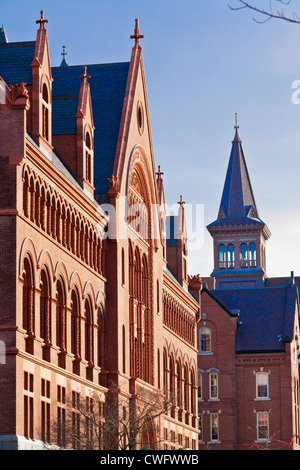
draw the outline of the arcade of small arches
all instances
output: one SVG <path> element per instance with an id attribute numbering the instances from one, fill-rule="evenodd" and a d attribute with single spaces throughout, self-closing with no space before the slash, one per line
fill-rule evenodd
<path id="1" fill-rule="evenodd" d="M 49 362 L 54 363 L 60 367 L 67 368 L 66 357 L 72 357 L 72 372 L 79 375 L 82 373 L 82 368 L 86 368 L 86 379 L 93 380 L 93 369 L 100 372 L 104 365 L 105 303 L 104 295 L 96 294 L 90 281 L 82 288 L 78 273 L 74 273 L 69 277 L 66 269 L 61 262 L 57 273 L 53 272 L 50 255 L 44 256 L 45 260 L 41 263 L 41 267 L 37 267 L 33 250 L 27 249 L 24 255 L 19 280 L 22 285 L 22 325 L 24 332 L 26 353 L 34 354 L 38 353 L 37 349 L 41 344 L 42 350 L 42 359 Z"/>
<path id="2" fill-rule="evenodd" d="M 169 413 L 171 417 L 183 422 L 188 425 L 196 426 L 197 418 L 197 395 L 196 368 L 195 364 L 191 364 L 186 355 L 182 356 L 179 351 L 177 354 L 169 348 L 165 347 L 163 351 L 163 387 L 165 395 L 170 401 L 171 405 Z"/>
<path id="3" fill-rule="evenodd" d="M 239 254 L 240 266 L 243 268 L 256 267 L 257 263 L 256 243 L 252 242 L 248 244 L 244 242 L 240 244 L 239 250 Z M 223 269 L 230 268 L 235 268 L 236 266 L 235 246 L 231 243 L 226 245 L 223 243 L 218 246 L 219 258 L 219 268 Z"/>
<path id="4" fill-rule="evenodd" d="M 185 308 L 168 293 L 164 291 L 163 296 L 163 323 L 169 328 L 183 339 L 193 346 L 195 345 L 195 316 L 191 315 Z"/>
<path id="5" fill-rule="evenodd" d="M 142 252 L 144 251 L 129 240 L 129 303 L 130 325 L 130 350 L 131 358 L 130 362 L 131 368 L 131 375 L 140 378 L 149 383 L 153 383 L 153 318 L 152 311 L 150 274 L 149 259 L 148 253 Z"/>
<path id="6" fill-rule="evenodd" d="M 23 207 L 24 215 L 42 230 L 73 254 L 99 274 L 105 276 L 104 268 L 105 266 L 105 248 L 103 243 L 101 230 L 88 220 L 66 200 L 43 181 L 32 171 L 26 168 L 24 172 L 23 183 Z"/>

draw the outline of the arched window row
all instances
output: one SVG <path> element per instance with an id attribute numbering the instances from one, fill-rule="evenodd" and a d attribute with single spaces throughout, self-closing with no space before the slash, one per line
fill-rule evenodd
<path id="1" fill-rule="evenodd" d="M 180 358 L 176 360 L 172 353 L 168 354 L 166 349 L 163 350 L 163 381 L 164 393 L 168 401 L 171 401 L 170 413 L 172 417 L 188 424 L 192 424 L 194 427 L 197 417 L 197 386 L 195 369 L 186 362 L 182 362 Z"/>
<path id="2" fill-rule="evenodd" d="M 95 366 L 99 368 L 104 367 L 105 310 L 102 304 L 94 305 L 89 295 L 83 297 L 79 295 L 79 289 L 74 285 L 67 301 L 67 282 L 60 275 L 55 282 L 51 282 L 48 268 L 44 264 L 41 270 L 38 289 L 34 280 L 37 275 L 34 271 L 31 258 L 28 254 L 24 259 L 21 280 L 23 284 L 23 315 L 22 326 L 25 332 L 26 351 L 34 355 L 35 343 L 34 339 L 38 339 L 37 344 L 42 343 L 42 349 L 43 359 L 50 362 L 51 354 L 51 348 L 58 352 L 58 366 L 66 368 L 66 355 L 71 354 L 73 361 L 73 372 L 79 374 L 81 362 L 87 369 L 87 379 L 92 376 L 91 371 Z"/>
<path id="3" fill-rule="evenodd" d="M 46 233 L 96 271 L 100 274 L 105 275 L 104 271 L 105 261 L 105 252 L 100 231 L 93 224 L 86 220 L 84 216 L 73 208 L 64 198 L 60 197 L 42 182 L 34 175 L 26 171 L 23 180 L 23 207 L 24 215 L 28 218 Z"/>
<path id="4" fill-rule="evenodd" d="M 190 344 L 194 346 L 195 340 L 195 332 L 196 324 L 195 319 L 180 303 L 175 300 L 168 294 L 164 292 L 163 299 L 163 323 L 169 328 Z"/>
<path id="5" fill-rule="evenodd" d="M 153 335 L 152 318 L 150 304 L 150 285 L 149 262 L 147 254 L 142 252 L 137 246 L 133 250 L 133 246 L 129 242 L 129 277 L 129 301 L 130 327 L 131 375 L 138 377 L 151 384 L 153 380 L 153 371 L 152 350 Z"/>
<path id="6" fill-rule="evenodd" d="M 240 251 L 241 267 L 255 267 L 256 265 L 256 244 L 252 242 L 250 244 L 242 243 L 240 247 Z"/>
<path id="7" fill-rule="evenodd" d="M 231 243 L 227 245 L 221 243 L 218 248 L 219 262 L 219 269 L 227 269 L 234 268 L 236 263 L 235 256 L 235 246 Z M 239 258 L 241 267 L 256 267 L 256 244 L 252 242 L 250 244 L 242 243 L 240 246 Z"/>

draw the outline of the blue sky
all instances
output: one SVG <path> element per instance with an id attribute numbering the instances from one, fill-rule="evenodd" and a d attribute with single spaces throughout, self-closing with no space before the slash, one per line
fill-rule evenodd
<path id="1" fill-rule="evenodd" d="M 160 164 L 163 170 L 167 204 L 172 205 L 178 201 L 181 193 L 186 203 L 204 208 L 203 242 L 197 250 L 191 248 L 189 259 L 189 273 L 209 276 L 213 267 L 211 238 L 204 226 L 216 219 L 233 138 L 235 113 L 239 116 L 240 134 L 260 215 L 267 224 L 272 234 L 267 246 L 267 271 L 269 276 L 289 276 L 292 270 L 300 276 L 300 184 L 300 104 L 292 103 L 292 83 L 300 79 L 300 25 L 273 20 L 265 24 L 254 23 L 251 11 L 232 12 L 227 5 L 238 6 L 238 0 L 88 0 L 84 2 L 76 0 L 29 0 L 25 3 L 18 0 L 1 0 L 1 12 L 0 23 L 5 25 L 9 42 L 35 40 L 37 27 L 36 22 L 42 8 L 48 21 L 47 28 L 49 37 L 51 65 L 60 65 L 62 46 L 66 46 L 68 64 L 73 65 L 129 61 L 133 43 L 128 36 L 133 33 L 135 17 L 139 17 L 141 33 L 145 36 L 142 42 L 156 166 Z M 300 0 L 293 0 L 292 5 L 300 13 Z M 256 5 L 268 7 L 269 2 L 256 0 Z"/>

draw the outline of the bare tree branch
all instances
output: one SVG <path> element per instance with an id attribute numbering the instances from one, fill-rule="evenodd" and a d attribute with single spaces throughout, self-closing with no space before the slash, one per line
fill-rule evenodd
<path id="1" fill-rule="evenodd" d="M 273 18 L 274 19 L 279 19 L 292 23 L 300 24 L 300 18 L 295 11 L 290 16 L 286 16 L 284 11 L 275 10 L 277 12 L 273 12 L 272 6 L 272 2 L 270 2 L 270 6 L 269 10 L 262 9 L 255 6 L 246 0 L 238 0 L 241 6 L 237 7 L 233 7 L 229 5 L 230 10 L 235 11 L 245 9 L 249 9 L 258 13 L 264 16 L 265 18 L 264 20 L 260 20 L 253 18 L 254 21 L 258 23 L 265 23 Z M 284 5 L 290 5 L 292 0 L 274 0 Z"/>

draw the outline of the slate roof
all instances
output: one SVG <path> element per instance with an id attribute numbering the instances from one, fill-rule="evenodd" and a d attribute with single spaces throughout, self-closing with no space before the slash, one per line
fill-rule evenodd
<path id="1" fill-rule="evenodd" d="M 106 194 L 108 187 L 108 179 L 112 174 L 122 111 L 129 67 L 129 62 L 121 63 L 88 65 L 86 70 L 91 77 L 89 80 L 91 92 L 95 134 L 94 150 L 95 168 L 94 174 L 95 182 L 95 192 L 99 194 Z M 53 134 L 68 134 L 76 133 L 76 116 L 81 79 L 80 76 L 83 72 L 83 65 L 74 66 L 52 67 L 53 87 L 53 107 L 52 122 Z M 4 36 L 0 42 L 0 75 L 8 85 L 24 82 L 28 85 L 32 84 L 32 71 L 31 64 L 34 58 L 35 46 L 35 41 L 12 43 L 5 43 Z"/>
<path id="2" fill-rule="evenodd" d="M 227 290 L 211 290 L 212 294 L 231 311 L 235 311 L 239 310 L 239 324 L 236 335 L 236 353 L 251 352 L 283 352 L 285 349 L 285 343 L 290 342 L 293 338 L 293 332 L 296 306 L 298 295 L 298 291 L 296 286 L 287 286 L 285 287 L 267 287 L 247 289 Z"/>
<path id="3" fill-rule="evenodd" d="M 24 82 L 29 85 L 32 84 L 32 71 L 31 64 L 34 57 L 35 45 L 35 41 L 28 42 L 0 43 L 0 75 L 7 84 L 8 85 L 15 85 L 13 84 Z"/>
<path id="4" fill-rule="evenodd" d="M 119 131 L 124 99 L 129 67 L 129 62 L 122 63 L 87 65 L 87 73 L 92 77 L 88 79 L 90 85 L 93 115 L 95 129 L 94 138 L 94 185 L 96 194 L 106 194 L 108 187 L 108 179 L 112 174 Z M 54 135 L 61 134 L 71 134 L 76 133 L 76 116 L 79 92 L 83 70 L 83 66 L 52 67 L 53 85 L 52 93 L 53 101 L 53 117 L 52 130 Z"/>
<path id="5" fill-rule="evenodd" d="M 263 221 L 259 218 L 258 210 L 256 204 L 249 174 L 243 150 L 242 143 L 236 127 L 235 137 L 232 143 L 232 147 L 224 185 L 219 211 L 217 220 L 210 224 L 208 227 L 217 226 L 242 225 L 265 225 Z"/>

